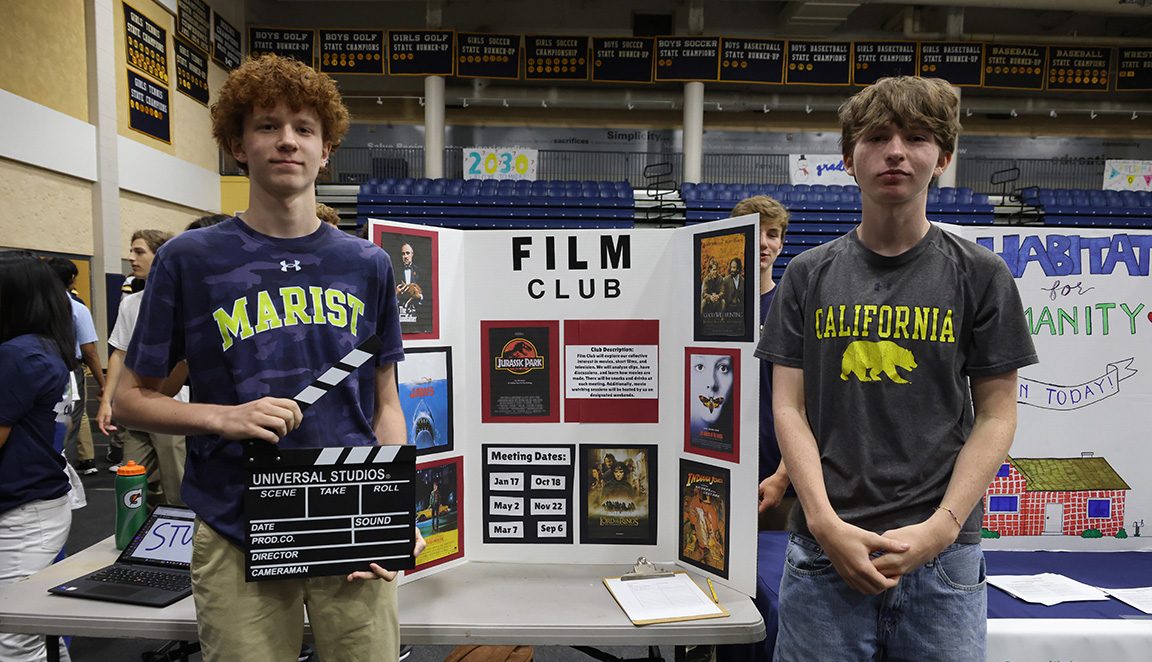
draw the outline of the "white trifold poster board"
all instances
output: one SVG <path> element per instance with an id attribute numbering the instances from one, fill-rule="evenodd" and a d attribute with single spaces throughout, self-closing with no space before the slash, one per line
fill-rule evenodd
<path id="1" fill-rule="evenodd" d="M 1148 436 L 1152 415 L 1152 231 L 1029 227 L 967 227 L 959 232 L 1003 257 L 1015 277 L 1040 363 L 1019 370 L 1017 433 L 1009 456 L 985 496 L 984 543 L 990 549 L 1152 550 L 1152 516 L 1152 447 Z"/>
<path id="2" fill-rule="evenodd" d="M 429 547 L 405 582 L 466 562 L 607 563 L 623 574 L 641 555 L 660 565 L 685 567 L 751 596 L 756 586 L 758 453 L 758 361 L 753 354 L 759 334 L 757 216 L 749 216 L 676 229 L 462 231 L 371 220 L 369 237 L 391 255 L 395 271 L 408 270 L 399 299 L 406 354 L 419 360 L 396 368 L 410 439 L 417 447 L 416 518 Z"/>
<path id="3" fill-rule="evenodd" d="M 417 445 L 417 519 L 430 546 L 405 581 L 465 562 L 608 563 L 626 571 L 639 556 L 692 569 L 749 595 L 755 594 L 758 463 L 758 360 L 752 355 L 759 335 L 756 217 L 750 216 L 675 229 L 459 231 L 373 220 L 370 234 L 405 274 L 400 301 L 408 360 L 396 368 L 411 443 Z M 967 226 L 946 228 L 994 250 L 1015 275 L 1040 363 L 1019 370 L 1019 421 L 1014 445 L 985 496 L 984 543 L 990 549 L 1150 549 L 1152 538 L 1144 523 L 1152 505 L 1152 447 L 1143 442 L 1152 417 L 1152 341 L 1151 232 Z"/>

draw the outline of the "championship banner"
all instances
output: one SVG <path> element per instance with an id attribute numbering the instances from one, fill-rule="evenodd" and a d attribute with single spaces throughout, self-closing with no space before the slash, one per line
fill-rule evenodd
<path id="1" fill-rule="evenodd" d="M 320 71 L 327 73 L 362 74 L 382 75 L 384 71 L 383 50 L 383 32 L 376 30 L 319 30 L 320 56 L 319 62 Z"/>
<path id="2" fill-rule="evenodd" d="M 917 42 L 853 42 L 853 84 L 858 85 L 871 85 L 882 77 L 913 76 L 917 75 Z"/>
<path id="3" fill-rule="evenodd" d="M 398 445 L 281 449 L 276 445 L 253 440 L 246 445 L 245 460 L 248 477 L 244 506 L 248 523 L 246 559 L 246 581 L 256 581 L 288 577 L 341 575 L 368 569 L 371 562 L 390 570 L 414 568 L 415 487 L 415 446 Z M 372 335 L 293 398 L 304 411 L 375 356 L 382 344 Z"/>
<path id="4" fill-rule="evenodd" d="M 654 39 L 650 37 L 616 38 L 608 38 L 592 37 L 592 58 L 593 62 L 592 79 L 601 82 L 624 82 L 647 83 L 652 82 L 653 50 Z"/>
<path id="5" fill-rule="evenodd" d="M 919 65 L 919 75 L 926 77 L 941 78 L 958 87 L 980 87 L 982 82 L 984 44 L 980 43 L 960 42 L 921 42 L 920 46 Z"/>
<path id="6" fill-rule="evenodd" d="M 241 35 L 239 31 L 214 11 L 213 16 L 213 39 L 212 60 L 230 72 L 242 63 Z"/>
<path id="7" fill-rule="evenodd" d="M 206 106 L 209 102 L 208 61 L 206 56 L 179 38 L 174 38 L 175 45 L 177 90 Z"/>
<path id="8" fill-rule="evenodd" d="M 126 3 L 123 4 L 125 27 L 127 64 L 139 71 L 152 77 L 155 81 L 167 86 L 169 80 L 167 54 L 167 43 L 166 30 Z"/>
<path id="9" fill-rule="evenodd" d="M 387 34 L 387 73 L 393 76 L 451 76 L 454 72 L 453 54 L 455 33 L 451 30 L 389 30 Z"/>
<path id="10" fill-rule="evenodd" d="M 769 84 L 781 84 L 784 80 L 784 40 L 746 39 L 721 38 L 721 58 L 720 80 L 727 82 L 745 82 Z"/>
<path id="11" fill-rule="evenodd" d="M 1152 91 L 1152 46 L 1143 48 L 1119 48 L 1117 54 L 1117 70 L 1116 91 Z"/>
<path id="12" fill-rule="evenodd" d="M 314 66 L 315 45 L 315 30 L 309 29 L 285 29 L 270 27 L 249 27 L 249 55 L 254 58 L 266 54 L 273 54 L 283 57 L 295 59 L 310 66 Z"/>
<path id="13" fill-rule="evenodd" d="M 171 143 L 171 133 L 168 89 L 158 85 L 128 69 L 128 106 L 129 128 L 166 143 Z"/>
<path id="14" fill-rule="evenodd" d="M 1103 92 L 1108 90 L 1112 49 L 1105 47 L 1065 47 L 1051 46 L 1049 50 L 1048 74 L 1046 88 L 1053 91 L 1092 91 Z"/>
<path id="15" fill-rule="evenodd" d="M 519 79 L 520 51 L 520 36 L 507 34 L 460 33 L 457 36 L 456 71 L 457 77 L 468 78 Z"/>
<path id="16" fill-rule="evenodd" d="M 524 38 L 525 80 L 587 80 L 589 76 L 588 58 L 589 46 L 589 38 L 585 36 L 550 36 L 526 35 Z"/>
<path id="17" fill-rule="evenodd" d="M 1044 86 L 1047 48 L 1042 46 L 987 44 L 984 68 L 984 88 L 995 89 L 1041 90 Z"/>
<path id="18" fill-rule="evenodd" d="M 176 29 L 176 33 L 206 56 L 210 51 L 210 35 L 212 10 L 204 0 L 178 0 L 178 7 Z"/>
<path id="19" fill-rule="evenodd" d="M 787 84 L 824 85 L 847 85 L 851 84 L 850 42 L 789 41 L 786 57 L 786 80 Z"/>
<path id="20" fill-rule="evenodd" d="M 653 79 L 657 81 L 719 81 L 719 63 L 720 39 L 716 37 L 657 37 L 655 47 L 657 60 Z"/>

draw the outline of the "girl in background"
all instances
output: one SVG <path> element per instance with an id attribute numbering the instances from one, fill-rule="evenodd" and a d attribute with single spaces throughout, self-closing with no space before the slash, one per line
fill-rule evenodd
<path id="1" fill-rule="evenodd" d="M 69 301 L 63 285 L 48 265 L 26 251 L 0 252 L 0 584 L 14 583 L 48 566 L 64 547 L 72 521 L 68 495 L 70 486 L 61 449 L 56 446 L 56 420 L 66 404 L 70 371 L 76 367 L 74 332 Z M 0 635 L 0 660 L 7 662 L 39 661 L 46 659 L 44 636 L 4 633 Z M 70 660 L 61 642 L 60 660 Z"/>

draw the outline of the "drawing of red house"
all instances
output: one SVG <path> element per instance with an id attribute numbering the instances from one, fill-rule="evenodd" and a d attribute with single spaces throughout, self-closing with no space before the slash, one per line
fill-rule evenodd
<path id="1" fill-rule="evenodd" d="M 983 527 L 1004 536 L 1028 536 L 1051 535 L 1080 536 L 1086 530 L 1097 530 L 1106 537 L 1114 536 L 1124 524 L 1125 498 L 1130 487 L 1103 457 L 1095 457 L 1093 453 L 1084 453 L 1078 458 L 1008 458 L 985 493 Z"/>

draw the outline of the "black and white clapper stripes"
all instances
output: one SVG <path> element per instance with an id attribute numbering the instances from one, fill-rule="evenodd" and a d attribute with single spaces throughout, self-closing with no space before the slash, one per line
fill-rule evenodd
<path id="1" fill-rule="evenodd" d="M 327 392 L 338 385 L 377 354 L 382 349 L 382 343 L 378 337 L 373 335 L 363 341 L 335 364 L 293 398 L 299 405 L 302 411 L 314 403 Z"/>

